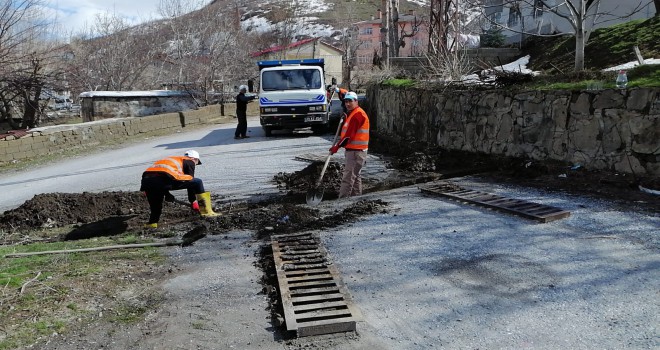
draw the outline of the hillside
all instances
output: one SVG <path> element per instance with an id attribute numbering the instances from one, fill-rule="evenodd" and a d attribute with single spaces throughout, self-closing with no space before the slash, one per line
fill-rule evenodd
<path id="1" fill-rule="evenodd" d="M 371 19 L 381 7 L 381 0 L 358 0 L 354 1 L 338 0 L 310 0 L 294 2 L 287 0 L 245 0 L 237 2 L 233 0 L 214 0 L 199 12 L 211 7 L 232 8 L 237 7 L 240 18 L 242 28 L 250 32 L 263 33 L 267 32 L 280 33 L 284 31 L 291 34 L 297 39 L 303 39 L 309 37 L 327 37 L 330 41 L 338 39 L 342 30 L 352 23 Z M 401 0 L 400 5 L 400 12 L 405 13 L 415 10 L 419 13 L 428 12 L 428 1 L 422 0 L 411 1 Z M 291 14 L 296 20 L 291 20 Z M 292 28 L 283 28 L 285 25 Z"/>
<path id="2" fill-rule="evenodd" d="M 644 58 L 660 58 L 660 17 L 654 17 L 647 20 L 638 20 L 595 30 L 591 35 L 585 49 L 585 69 L 590 70 L 599 70 L 636 60 L 633 47 L 638 46 Z M 549 37 L 543 38 L 535 37 L 528 39 L 523 48 L 523 52 L 531 56 L 529 67 L 534 70 L 540 70 L 552 72 L 570 72 L 574 65 L 575 39 L 571 36 L 563 36 L 559 37 Z"/>

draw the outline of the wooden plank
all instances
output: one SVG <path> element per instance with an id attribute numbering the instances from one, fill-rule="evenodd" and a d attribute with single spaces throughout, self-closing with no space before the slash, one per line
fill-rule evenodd
<path id="1" fill-rule="evenodd" d="M 334 280 L 333 276 L 329 275 L 310 276 L 296 277 L 287 277 L 290 286 L 295 286 L 300 285 L 304 283 L 311 283 L 325 281 L 325 282 L 330 281 L 334 281 Z"/>
<path id="2" fill-rule="evenodd" d="M 276 267 L 276 271 L 280 293 L 281 301 L 283 305 L 283 309 L 285 321 L 286 326 L 288 331 L 292 331 L 297 330 L 297 325 L 295 322 L 295 313 L 293 308 L 293 304 L 290 297 L 285 275 L 282 266 L 281 260 L 279 259 L 279 255 L 280 251 L 277 242 L 272 242 L 273 256 L 275 261 Z"/>
<path id="3" fill-rule="evenodd" d="M 313 322 L 322 320 L 327 319 L 348 318 L 352 317 L 350 313 L 347 309 L 338 309 L 326 310 L 320 309 L 322 310 L 314 310 L 306 312 L 297 313 L 298 317 L 296 321 L 300 326 L 305 322 Z"/>
<path id="4" fill-rule="evenodd" d="M 302 296 L 298 297 L 293 296 L 289 293 L 288 295 L 293 303 L 292 305 L 305 303 L 309 303 L 329 301 L 333 301 L 344 300 L 343 296 L 338 289 L 335 293 L 329 293 L 325 295 Z"/>
<path id="5" fill-rule="evenodd" d="M 570 216 L 570 212 L 564 210 L 559 208 L 518 199 L 512 199 L 491 194 L 484 192 L 469 190 L 453 190 L 445 192 L 435 191 L 428 188 L 420 188 L 423 192 L 449 198 L 454 200 L 461 201 L 486 207 L 498 211 L 510 213 L 541 222 L 549 222 Z"/>
<path id="6" fill-rule="evenodd" d="M 336 269 L 328 260 L 328 252 L 318 243 L 315 247 L 315 253 L 304 253 L 299 256 L 290 253 L 293 247 L 301 247 L 300 242 L 293 240 L 285 242 L 271 240 L 282 305 L 284 310 L 285 324 L 288 331 L 296 331 L 299 337 L 304 336 L 342 332 L 355 331 L 357 316 L 361 317 L 351 298 Z M 320 242 L 319 234 L 314 234 L 313 241 Z M 323 261 L 323 266 L 309 263 Z M 304 241 L 309 241 L 309 237 L 301 237 Z M 305 242 L 304 247 L 311 246 Z"/>
<path id="7" fill-rule="evenodd" d="M 298 329 L 297 333 L 298 337 L 302 337 L 309 336 L 334 333 L 356 331 L 356 321 L 339 322 L 332 320 L 325 320 L 323 321 L 311 322 L 306 324 Z"/>
<path id="8" fill-rule="evenodd" d="M 297 314 L 300 310 L 300 312 L 304 312 L 309 310 L 320 309 L 341 308 L 345 308 L 347 307 L 344 301 L 334 301 L 332 302 L 326 302 L 310 304 L 297 305 L 293 307 Z"/>
<path id="9" fill-rule="evenodd" d="M 327 295 L 339 293 L 338 287 L 335 285 L 332 286 L 328 287 L 308 288 L 310 287 L 304 288 L 292 288 L 289 285 L 289 289 L 293 297 L 299 297 L 303 295 L 315 294 L 322 295 L 320 294 Z"/>
<path id="10" fill-rule="evenodd" d="M 306 287 L 324 285 L 330 285 L 328 284 L 336 285 L 333 279 L 331 278 L 326 278 L 324 279 L 320 279 L 309 281 L 293 281 L 289 280 L 289 288 L 292 289 L 300 287 Z"/>

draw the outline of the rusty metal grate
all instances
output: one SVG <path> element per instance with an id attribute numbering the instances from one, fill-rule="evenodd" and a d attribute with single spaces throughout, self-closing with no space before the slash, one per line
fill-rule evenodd
<path id="1" fill-rule="evenodd" d="M 419 188 L 424 193 L 445 197 L 459 201 L 471 203 L 492 209 L 517 215 L 544 223 L 565 218 L 570 216 L 570 211 L 566 211 L 560 208 L 531 202 L 523 200 L 504 197 L 488 193 L 462 188 L 451 184 L 443 183 L 437 183 Z"/>
<path id="2" fill-rule="evenodd" d="M 288 331 L 296 331 L 298 337 L 352 331 L 356 331 L 356 323 L 361 317 L 359 312 L 353 303 L 347 289 L 343 283 L 337 270 L 327 259 L 327 252 L 320 244 L 319 236 L 309 233 L 290 235 L 276 235 L 271 238 L 271 242 L 286 325 Z"/>

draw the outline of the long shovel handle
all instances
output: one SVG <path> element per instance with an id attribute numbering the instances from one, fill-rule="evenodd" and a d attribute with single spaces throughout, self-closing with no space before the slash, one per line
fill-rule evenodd
<path id="1" fill-rule="evenodd" d="M 327 156 L 323 167 L 318 180 L 315 187 L 317 188 L 319 187 L 321 183 L 325 172 L 329 164 L 330 159 L 332 155 L 332 153 L 329 153 L 328 156 Z"/>
<path id="2" fill-rule="evenodd" d="M 318 188 L 322 182 L 323 177 L 325 172 L 327 169 L 332 153 L 329 153 L 326 159 L 318 180 L 315 187 Z M 337 141 L 341 128 L 343 122 L 343 118 L 340 118 L 337 129 L 334 136 L 332 144 L 334 146 Z M 333 90 L 330 97 L 330 105 L 332 102 L 332 97 L 333 97 L 335 93 L 334 88 Z M 329 116 L 329 107 L 327 113 Z"/>
<path id="3" fill-rule="evenodd" d="M 328 166 L 332 153 L 329 153 L 327 157 L 326 158 L 325 163 L 320 174 L 320 176 L 316 184 L 316 187 L 319 187 L 322 181 L 325 172 Z M 337 141 L 338 136 L 342 126 L 343 118 L 340 118 L 336 132 L 333 141 L 332 145 L 334 146 Z"/>

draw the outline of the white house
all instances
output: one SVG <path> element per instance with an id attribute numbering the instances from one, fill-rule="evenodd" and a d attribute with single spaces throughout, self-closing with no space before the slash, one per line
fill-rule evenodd
<path id="1" fill-rule="evenodd" d="M 569 14 L 566 5 L 561 5 L 567 1 L 578 4 L 579 0 L 484 0 L 484 13 L 492 22 L 486 22 L 486 28 L 492 26 L 494 22 L 507 28 L 503 32 L 509 44 L 520 42 L 523 38 L 520 33 L 533 34 L 573 33 L 574 29 L 568 20 L 552 12 L 549 8 L 556 9 L 561 13 Z M 588 21 L 589 28 L 600 28 L 637 19 L 645 19 L 655 16 L 655 7 L 652 0 L 600 0 L 598 6 L 590 9 Z"/>

